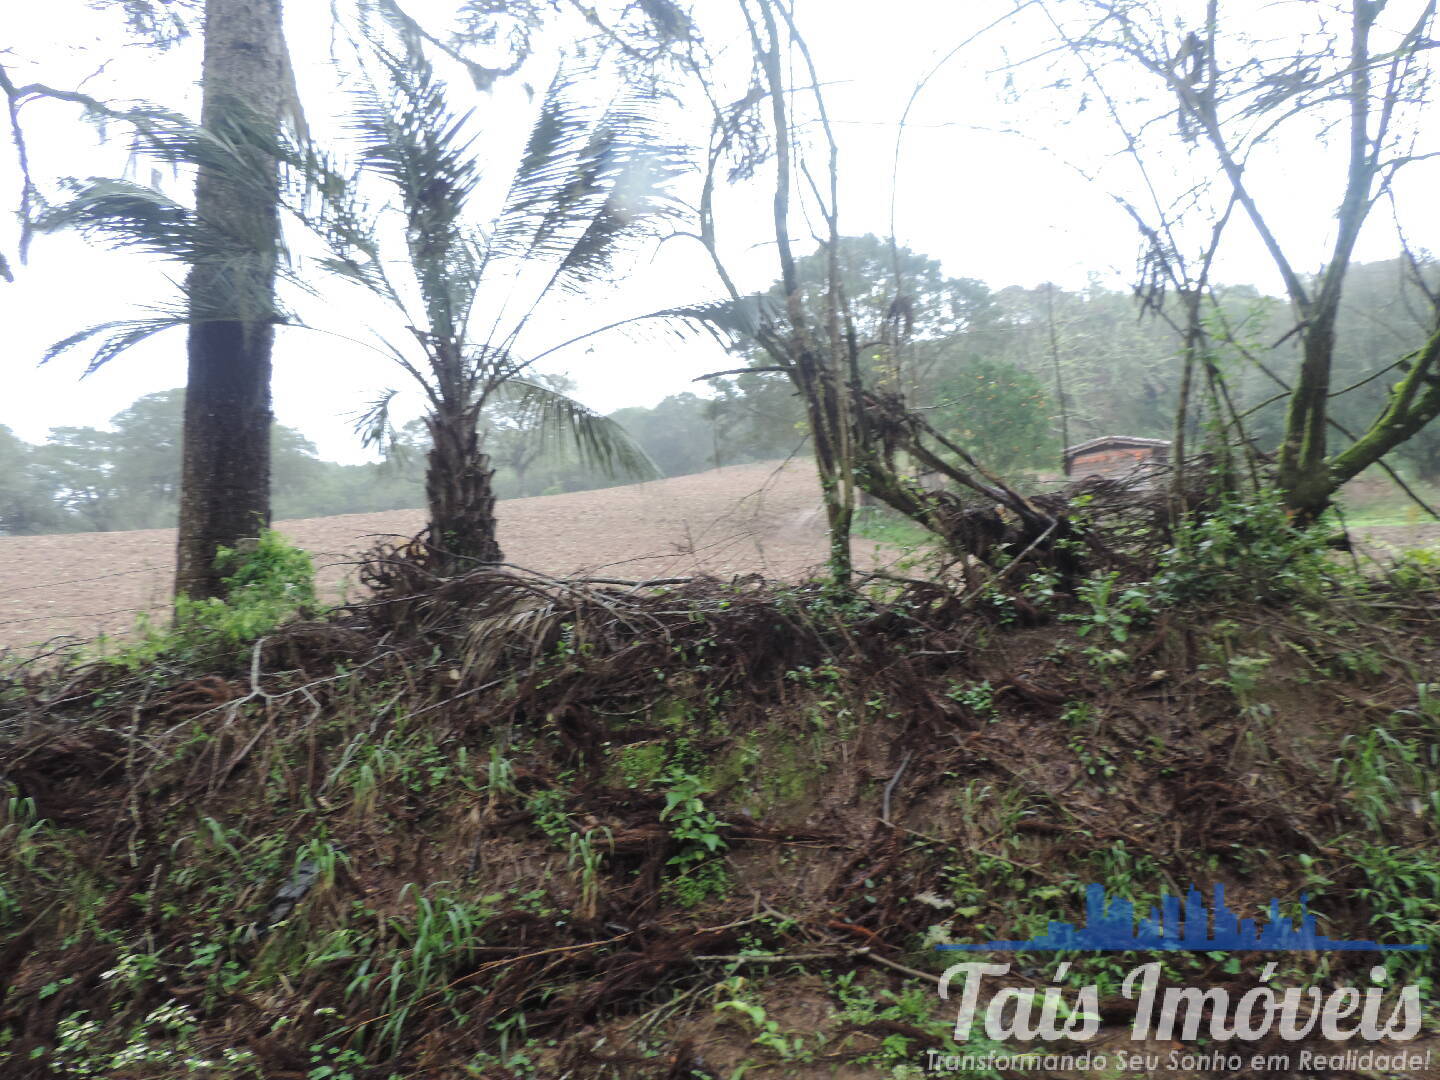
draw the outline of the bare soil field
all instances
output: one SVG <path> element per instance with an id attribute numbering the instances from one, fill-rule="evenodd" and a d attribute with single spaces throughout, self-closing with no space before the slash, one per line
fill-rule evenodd
<path id="1" fill-rule="evenodd" d="M 1408 550 L 1419 548 L 1440 548 L 1440 523 L 1422 525 L 1382 525 L 1358 527 L 1351 530 L 1359 539 L 1358 546 L 1361 552 L 1382 562 L 1393 560 Z"/>
<path id="2" fill-rule="evenodd" d="M 556 576 L 589 573 L 632 579 L 707 574 L 723 578 L 750 572 L 792 581 L 823 564 L 825 536 L 817 482 L 811 462 L 747 464 L 637 485 L 504 501 L 499 506 L 500 540 L 509 562 Z M 87 638 L 130 631 L 139 613 L 165 614 L 173 572 L 174 529 L 0 538 L 0 648 L 26 649 L 60 637 Z M 425 522 L 421 510 L 291 520 L 277 523 L 277 529 L 314 556 L 323 598 L 339 598 L 353 581 L 356 558 L 380 539 L 413 536 Z M 1440 525 L 1357 528 L 1363 552 L 1384 561 L 1408 547 L 1440 544 Z M 857 539 L 853 546 L 858 566 L 894 559 L 896 551 Z"/>
<path id="3" fill-rule="evenodd" d="M 792 580 L 824 562 L 825 538 L 817 481 L 809 461 L 736 466 L 638 485 L 505 501 L 499 504 L 500 540 L 509 562 L 549 574 L 596 573 L 625 579 L 710 574 L 723 578 L 751 572 Z M 173 571 L 175 530 L 133 531 L 0 538 L 0 647 L 24 648 L 62 636 L 86 638 L 129 631 L 140 612 L 165 613 Z M 353 578 L 356 557 L 384 537 L 410 537 L 424 525 L 424 513 L 414 510 L 283 521 L 275 528 L 314 555 L 323 596 L 333 600 Z M 869 565 L 882 556 L 874 542 L 855 541 L 856 562 Z"/>

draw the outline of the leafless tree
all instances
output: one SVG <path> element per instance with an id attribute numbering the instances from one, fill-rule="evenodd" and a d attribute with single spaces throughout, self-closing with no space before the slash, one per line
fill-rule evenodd
<path id="1" fill-rule="evenodd" d="M 693 309 L 699 318 L 731 317 L 727 329 L 743 331 L 759 343 L 770 363 L 764 370 L 785 373 L 804 405 L 830 531 L 830 573 L 838 584 L 851 579 L 850 533 L 857 493 L 860 489 L 928 528 L 956 552 L 984 557 L 1003 542 L 1031 549 L 1061 538 L 1063 522 L 983 467 L 968 451 L 934 430 L 893 388 L 865 385 L 860 362 L 863 350 L 880 345 L 898 353 L 914 321 L 902 294 L 895 295 L 879 342 L 861 341 L 843 286 L 840 265 L 839 149 L 825 102 L 822 79 L 789 6 L 774 0 L 736 0 L 751 46 L 754 61 L 749 83 L 739 96 L 728 96 L 708 79 L 705 65 L 694 64 L 714 113 L 699 208 L 698 238 L 710 255 L 731 302 L 706 312 Z M 773 231 L 783 303 L 774 305 L 741 294 L 721 253 L 715 203 L 723 167 L 732 182 L 749 180 L 773 165 Z M 817 233 L 826 268 L 812 303 L 804 303 L 792 238 L 792 217 L 801 204 Z M 943 475 L 954 488 L 937 491 L 920 484 L 914 468 Z M 996 508 L 1009 509 L 1011 525 L 1003 521 Z"/>
<path id="2" fill-rule="evenodd" d="M 1214 222 L 1218 230 L 1233 208 L 1250 222 L 1278 272 L 1293 311 L 1301 361 L 1291 380 L 1275 374 L 1289 404 L 1274 477 L 1297 521 L 1313 521 L 1341 486 L 1440 415 L 1440 325 L 1421 348 L 1390 365 L 1401 374 L 1383 410 L 1341 450 L 1332 451 L 1328 440 L 1337 318 L 1355 248 L 1377 202 L 1393 195 L 1400 170 L 1436 155 L 1423 144 L 1418 115 L 1432 93 L 1436 0 L 1344 0 L 1271 8 L 1269 18 L 1288 20 L 1285 32 L 1264 41 L 1246 25 L 1253 20 L 1253 7 L 1207 0 L 1203 8 L 1160 0 L 1089 0 L 1079 5 L 1047 4 L 1056 31 L 1094 83 L 1100 69 L 1121 65 L 1133 87 L 1137 73 L 1151 81 L 1149 122 L 1172 117 L 1177 139 L 1208 151 L 1228 194 Z M 1342 139 L 1345 150 L 1332 222 L 1316 222 L 1317 232 L 1333 227 L 1334 237 L 1320 272 L 1308 277 L 1298 266 L 1297 244 L 1282 241 L 1278 224 L 1254 175 L 1268 155 L 1283 154 L 1291 139 Z"/>

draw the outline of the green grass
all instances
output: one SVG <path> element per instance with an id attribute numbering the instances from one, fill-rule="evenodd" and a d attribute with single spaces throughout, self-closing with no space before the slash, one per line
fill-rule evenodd
<path id="1" fill-rule="evenodd" d="M 1342 490 L 1336 498 L 1336 504 L 1343 514 L 1345 525 L 1354 528 L 1412 526 L 1434 524 L 1434 520 L 1401 491 L 1393 489 L 1378 497 L 1372 494 L 1365 496 L 1350 494 Z M 1419 496 L 1433 507 L 1440 501 L 1440 491 L 1425 484 L 1414 483 L 1410 484 Z"/>
<path id="2" fill-rule="evenodd" d="M 933 534 L 912 521 L 885 507 L 860 507 L 855 513 L 852 532 L 855 537 L 899 548 L 912 549 L 928 544 L 933 540 Z"/>
<path id="3" fill-rule="evenodd" d="M 1372 528 L 1422 525 L 1433 521 L 1412 503 L 1407 503 L 1403 506 L 1393 506 L 1389 504 L 1367 505 L 1350 509 L 1343 508 L 1345 525 L 1350 528 Z"/>

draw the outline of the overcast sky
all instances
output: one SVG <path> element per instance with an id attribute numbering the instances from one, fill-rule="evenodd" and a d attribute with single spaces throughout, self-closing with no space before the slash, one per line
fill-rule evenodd
<path id="1" fill-rule="evenodd" d="M 1099 109 L 1078 112 L 1078 91 L 1042 91 L 1059 61 L 1046 58 L 1017 69 L 1020 100 L 1005 92 L 1004 72 L 1042 47 L 1044 28 L 1032 11 L 984 36 L 943 65 L 918 99 L 906 130 L 895 218 L 899 241 L 940 260 L 949 275 L 980 278 L 995 288 L 1052 281 L 1078 288 L 1093 275 L 1112 288 L 1128 286 L 1138 249 L 1134 227 L 1106 193 L 1107 186 L 1133 192 L 1135 179 Z M 170 269 L 134 256 L 95 251 L 74 235 L 39 237 L 14 285 L 0 284 L 0 347 L 6 366 L 0 421 L 26 440 L 41 441 L 53 425 L 98 425 L 142 394 L 184 384 L 184 334 L 175 330 L 82 380 L 83 356 L 36 365 L 50 343 L 94 322 L 135 315 L 144 305 L 174 295 Z M 1010 0 L 799 0 L 800 23 L 810 39 L 841 143 L 842 232 L 888 234 L 897 122 L 917 81 L 957 44 L 1013 6 Z M 146 99 L 198 111 L 199 47 L 182 47 L 164 55 L 128 45 L 116 21 L 90 11 L 85 0 L 55 0 L 25 6 L 6 0 L 0 29 L 18 78 L 83 89 L 99 97 Z M 274 392 L 277 419 L 306 433 L 329 460 L 364 460 L 346 419 L 383 388 L 404 383 L 384 359 L 335 338 L 283 328 L 276 348 Z M 612 335 L 556 355 L 544 367 L 572 375 L 586 404 L 607 411 L 701 388 L 692 379 L 725 363 L 715 347 L 651 335 L 638 339 Z M 699 244 L 679 237 L 643 250 L 626 279 L 549 316 L 525 341 L 537 349 L 625 315 L 721 295 Z M 1254 180 L 1300 270 L 1313 270 L 1323 258 L 1343 152 L 1315 141 L 1292 144 Z M 112 174 L 127 164 L 115 145 L 104 145 L 69 106 L 43 104 L 27 114 L 32 157 L 38 176 Z M 289 0 L 287 31 L 306 106 L 317 129 L 331 132 L 341 103 L 329 57 L 328 2 Z M 767 233 L 770 189 L 765 178 L 726 194 L 720 205 L 720 227 L 742 288 L 765 288 L 775 276 L 773 245 Z M 501 152 L 523 135 L 529 107 L 517 81 L 486 96 L 456 82 L 456 96 L 476 107 Z M 1235 229 L 1217 276 L 1274 290 L 1275 274 L 1247 226 Z M 1411 200 L 1407 227 L 1416 242 L 1434 248 L 1440 235 L 1440 209 L 1431 198 Z M 368 313 L 345 298 L 326 312 L 335 330 L 359 331 Z M 1362 246 L 1362 259 L 1395 255 L 1394 235 L 1379 221 Z M 8 208 L 18 184 L 9 147 L 0 154 L 0 189 Z M 410 9 L 438 28 L 445 26 L 446 0 L 414 0 Z M 1252 12 L 1282 27 L 1299 5 L 1255 3 Z M 1161 173 L 1178 183 L 1191 164 L 1178 154 Z M 1435 175 L 1415 173 L 1402 195 L 1434 186 Z M 681 137 L 703 144 L 705 120 Z M 1085 182 L 1077 169 L 1102 177 L 1103 183 Z M 807 252 L 814 242 L 802 233 L 796 247 Z M 7 228 L 3 250 L 13 252 L 13 232 Z"/>

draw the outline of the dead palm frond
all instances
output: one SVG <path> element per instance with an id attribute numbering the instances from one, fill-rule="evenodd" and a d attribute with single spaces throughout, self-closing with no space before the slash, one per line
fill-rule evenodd
<path id="1" fill-rule="evenodd" d="M 573 607 L 560 601 L 554 590 L 528 578 L 504 570 L 488 572 L 484 589 L 476 592 L 482 598 L 476 606 L 465 611 L 468 628 L 460 655 L 462 669 L 469 680 L 477 684 L 487 682 L 491 674 L 517 663 L 522 670 L 532 666 L 549 653 L 575 615 Z"/>

